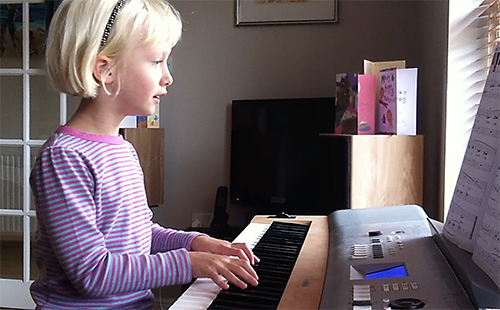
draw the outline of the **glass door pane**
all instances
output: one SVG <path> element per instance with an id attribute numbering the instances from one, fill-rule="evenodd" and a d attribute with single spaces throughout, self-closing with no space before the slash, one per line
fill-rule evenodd
<path id="1" fill-rule="evenodd" d="M 0 259 L 2 267 L 0 270 L 0 278 L 15 279 L 23 280 L 23 216 L 0 215 L 0 227 L 1 231 L 0 238 Z"/>
<path id="2" fill-rule="evenodd" d="M 60 96 L 49 87 L 45 73 L 44 54 L 46 26 L 46 9 L 49 4 L 53 6 L 55 2 L 39 0 L 0 0 L 0 7 L 0 219 L 0 308 L 34 309 L 35 305 L 29 293 L 29 286 L 38 275 L 33 250 L 35 241 L 36 221 L 33 196 L 29 187 L 29 174 L 40 147 L 59 124 L 61 120 L 60 113 Z"/>
<path id="3" fill-rule="evenodd" d="M 0 4 L 1 41 L 0 50 L 0 68 L 22 68 L 23 53 L 22 36 L 22 15 L 23 7 L 20 1 L 16 3 L 4 4 Z"/>
<path id="4" fill-rule="evenodd" d="M 38 139 L 45 140 L 49 138 L 50 136 L 59 125 L 59 112 L 60 108 L 59 101 L 59 94 L 54 91 L 49 84 L 47 76 L 43 75 L 30 75 L 30 118 L 31 116 L 30 125 L 30 135 L 32 139 Z M 42 96 L 38 95 L 40 94 L 45 94 Z"/>
<path id="5" fill-rule="evenodd" d="M 0 139 L 22 139 L 23 117 L 23 79 L 21 75 L 6 75 L 4 76 L 0 75 Z"/>
<path id="6" fill-rule="evenodd" d="M 46 30 L 46 3 L 33 3 L 29 5 L 29 14 L 30 18 L 29 27 L 29 46 L 30 68 L 45 68 L 44 50 L 45 46 Z"/>
<path id="7" fill-rule="evenodd" d="M 23 158 L 22 147 L 4 146 L 0 146 L 0 209 L 15 210 L 13 209 L 22 210 L 23 208 L 24 179 Z"/>

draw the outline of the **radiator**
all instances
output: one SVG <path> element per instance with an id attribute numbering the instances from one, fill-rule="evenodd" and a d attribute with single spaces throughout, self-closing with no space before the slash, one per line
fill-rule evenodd
<path id="1" fill-rule="evenodd" d="M 23 210 L 23 157 L 20 155 L 0 155 L 0 209 L 14 209 Z M 22 233 L 23 225 L 23 216 L 16 216 L 2 215 L 0 218 L 0 233 Z"/>

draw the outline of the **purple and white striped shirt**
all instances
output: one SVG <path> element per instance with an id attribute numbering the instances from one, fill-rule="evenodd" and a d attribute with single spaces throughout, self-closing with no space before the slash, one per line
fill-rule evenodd
<path id="1" fill-rule="evenodd" d="M 148 209 L 142 170 L 135 150 L 131 144 L 120 136 L 104 136 L 87 134 L 62 125 L 44 145 L 31 173 L 30 182 L 35 198 L 37 221 L 35 256 L 40 275 L 31 286 L 31 295 L 40 309 L 140 309 L 152 307 L 154 298 L 150 289 L 168 285 L 189 283 L 193 277 L 188 251 L 192 240 L 200 234 L 167 229 L 152 222 L 152 212 Z"/>

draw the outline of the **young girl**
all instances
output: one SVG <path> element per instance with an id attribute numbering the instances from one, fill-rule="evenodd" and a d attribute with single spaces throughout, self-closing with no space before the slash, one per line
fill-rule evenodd
<path id="1" fill-rule="evenodd" d="M 48 77 L 59 91 L 82 98 L 77 111 L 66 125 L 60 127 L 44 145 L 32 171 L 30 181 L 35 198 L 38 223 L 36 238 L 35 253 L 40 276 L 31 286 L 31 293 L 38 309 L 151 309 L 154 297 L 149 289 L 169 285 L 189 283 L 193 278 L 208 277 L 223 289 L 228 288 L 228 281 L 241 288 L 257 284 L 257 276 L 251 265 L 258 260 L 245 244 L 233 244 L 198 233 L 178 231 L 164 228 L 152 222 L 152 214 L 147 205 L 142 171 L 134 147 L 118 135 L 119 123 L 126 115 L 151 115 L 173 81 L 167 66 L 169 54 L 181 35 L 182 26 L 178 12 L 164 0 L 64 0 L 58 8 L 51 22 L 46 49 Z"/>

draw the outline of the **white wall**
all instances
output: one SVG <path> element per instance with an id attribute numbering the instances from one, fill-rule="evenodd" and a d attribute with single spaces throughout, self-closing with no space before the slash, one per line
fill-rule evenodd
<path id="1" fill-rule="evenodd" d="M 369 1 L 339 0 L 339 24 L 258 26 L 234 27 L 234 0 L 204 1 L 171 1 L 183 15 L 185 29 L 183 38 L 174 50 L 171 59 L 174 82 L 161 106 L 161 125 L 166 131 L 165 168 L 165 203 L 155 210 L 155 220 L 167 226 L 182 228 L 190 226 L 192 212 L 213 212 L 216 188 L 221 185 L 229 186 L 230 106 L 232 99 L 334 96 L 335 73 L 355 70 L 362 71 L 364 58 L 376 61 L 406 59 L 408 67 L 419 67 L 418 133 L 425 135 L 424 207 L 431 216 L 437 217 L 442 199 L 441 172 L 447 43 L 447 23 L 448 1 Z M 229 205 L 230 223 L 239 224 L 242 219 L 242 209 Z"/>

